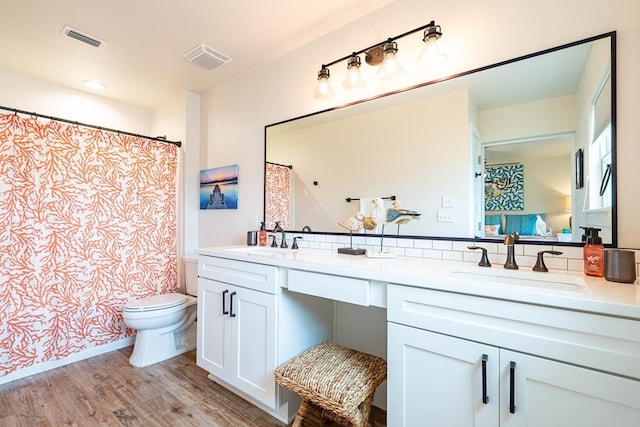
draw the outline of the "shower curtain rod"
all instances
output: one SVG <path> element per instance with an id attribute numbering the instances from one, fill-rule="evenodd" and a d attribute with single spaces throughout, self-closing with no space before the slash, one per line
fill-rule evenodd
<path id="1" fill-rule="evenodd" d="M 148 136 L 115 129 L 107 128 L 89 124 L 41 114 L 4 106 L 0 106 L 1 109 L 13 112 L 15 114 L 23 114 L 38 118 L 42 118 L 74 125 L 80 126 L 116 133 L 130 136 L 143 138 L 154 141 L 162 142 L 175 145 L 180 148 L 182 144 L 181 141 L 168 141 L 165 136 L 152 137 Z"/>
<path id="2" fill-rule="evenodd" d="M 286 165 L 273 162 L 267 161 L 266 162 L 266 163 L 271 164 L 277 166 L 285 167 L 291 169 L 293 168 L 293 165 Z"/>

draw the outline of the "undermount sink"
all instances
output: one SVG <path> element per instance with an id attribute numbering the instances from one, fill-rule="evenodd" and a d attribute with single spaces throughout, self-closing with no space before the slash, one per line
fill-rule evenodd
<path id="1" fill-rule="evenodd" d="M 463 268 L 450 271 L 447 276 L 468 280 L 477 283 L 504 285 L 521 286 L 565 291 L 580 292 L 587 290 L 586 284 L 582 278 L 563 274 L 534 272 L 517 270 L 502 270 L 490 268 L 478 268 Z"/>
<path id="2" fill-rule="evenodd" d="M 245 253 L 266 254 L 279 254 L 288 253 L 292 251 L 291 249 L 277 247 L 263 246 L 248 246 L 244 247 L 240 247 L 230 248 L 225 249 L 226 251 L 235 252 Z"/>

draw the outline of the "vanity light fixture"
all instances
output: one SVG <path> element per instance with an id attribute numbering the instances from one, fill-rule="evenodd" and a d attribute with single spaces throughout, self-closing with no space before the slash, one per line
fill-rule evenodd
<path id="1" fill-rule="evenodd" d="M 315 91 L 315 98 L 325 98 L 335 95 L 329 82 L 330 74 L 329 67 L 347 60 L 347 77 L 342 85 L 346 88 L 351 89 L 364 86 L 364 82 L 360 74 L 361 60 L 360 55 L 364 53 L 366 63 L 371 66 L 379 66 L 378 76 L 383 79 L 393 78 L 404 72 L 397 59 L 398 45 L 396 41 L 419 31 L 423 31 L 424 48 L 418 58 L 418 62 L 441 59 L 447 56 L 438 55 L 437 42 L 442 37 L 442 31 L 440 25 L 436 25 L 434 20 L 427 24 L 375 44 L 323 65 L 318 73 L 318 85 Z"/>

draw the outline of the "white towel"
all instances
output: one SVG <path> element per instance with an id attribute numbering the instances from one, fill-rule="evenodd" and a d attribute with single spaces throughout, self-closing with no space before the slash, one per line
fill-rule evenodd
<path id="1" fill-rule="evenodd" d="M 360 198 L 360 206 L 359 210 L 365 215 L 363 216 L 371 216 L 371 212 L 375 205 L 371 202 L 376 198 L 372 197 L 367 197 L 369 198 Z"/>

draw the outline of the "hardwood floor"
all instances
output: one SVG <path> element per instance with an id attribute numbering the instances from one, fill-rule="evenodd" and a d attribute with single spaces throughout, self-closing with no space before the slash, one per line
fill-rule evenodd
<path id="1" fill-rule="evenodd" d="M 131 367 L 128 362 L 132 346 L 8 383 L 0 386 L 0 426 L 152 426 L 286 426 L 274 418 L 210 380 L 206 372 L 195 364 L 195 350 L 144 368 Z M 375 407 L 371 417 L 375 427 L 385 426 L 385 413 Z M 313 426 L 331 426 L 318 420 Z"/>

